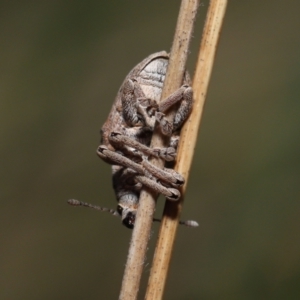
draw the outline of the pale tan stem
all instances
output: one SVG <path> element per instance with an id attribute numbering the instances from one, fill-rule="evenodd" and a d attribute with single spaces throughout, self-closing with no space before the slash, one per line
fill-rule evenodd
<path id="1" fill-rule="evenodd" d="M 140 196 L 140 200 L 134 228 L 131 241 L 120 294 L 119 299 L 126 300 L 136 299 L 138 292 L 142 273 L 153 220 L 157 195 L 152 191 L 147 189 L 143 189 Z M 162 93 L 161 99 L 164 99 L 181 86 L 183 79 L 187 57 L 189 44 L 192 36 L 192 31 L 198 5 L 198 0 L 182 0 L 176 29 L 167 72 Z M 152 147 L 162 147 L 168 145 L 168 139 L 160 134 L 160 130 L 155 130 L 151 144 Z M 164 164 L 163 160 L 153 158 L 150 162 L 159 167 L 162 168 Z"/>
<path id="2" fill-rule="evenodd" d="M 182 190 L 182 196 L 185 192 L 195 146 L 204 104 L 216 51 L 218 41 L 227 4 L 227 0 L 211 0 L 204 29 L 202 40 L 195 73 L 193 82 L 194 100 L 193 110 L 189 118 L 182 129 L 181 133 L 180 142 L 175 170 L 182 174 L 186 180 Z M 174 202 L 166 201 L 165 207 L 152 267 L 145 299 L 150 300 L 157 300 L 162 299 L 173 247 L 183 201 L 183 196 L 178 204 Z"/>

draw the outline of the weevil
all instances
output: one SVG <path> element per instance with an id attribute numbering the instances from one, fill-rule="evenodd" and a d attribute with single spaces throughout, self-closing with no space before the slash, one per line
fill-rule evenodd
<path id="1" fill-rule="evenodd" d="M 115 215 L 120 215 L 124 225 L 129 228 L 133 228 L 141 189 L 143 185 L 167 197 L 167 199 L 175 201 L 179 199 L 180 193 L 177 188 L 185 182 L 183 176 L 171 169 L 160 169 L 149 163 L 148 158 L 152 156 L 159 157 L 167 161 L 174 161 L 176 157 L 176 151 L 181 127 L 192 109 L 193 96 L 188 73 L 186 72 L 181 87 L 165 99 L 160 100 L 163 85 L 167 69 L 169 56 L 164 50 L 150 55 L 135 67 L 131 71 L 126 77 L 118 92 L 107 119 L 101 129 L 101 143 L 97 150 L 97 155 L 112 166 L 112 181 L 118 204 L 116 211 L 98 207 L 98 210 L 108 211 Z M 169 147 L 163 148 L 149 148 L 154 128 L 156 122 L 158 123 L 162 133 L 170 137 Z M 176 105 L 176 111 L 173 122 L 168 121 L 165 115 L 172 105 Z M 95 208 L 95 206 L 75 200 L 69 200 L 69 204 L 77 206 L 81 205 Z M 190 226 L 196 226 L 194 220 L 180 223 Z"/>

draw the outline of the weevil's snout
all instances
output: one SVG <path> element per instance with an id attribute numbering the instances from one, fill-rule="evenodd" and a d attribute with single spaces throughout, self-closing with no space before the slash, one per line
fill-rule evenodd
<path id="1" fill-rule="evenodd" d="M 129 210 L 126 214 L 126 215 L 123 219 L 123 215 L 122 217 L 122 221 L 123 225 L 130 229 L 133 229 L 135 221 L 135 213 L 134 213 L 130 211 Z"/>
<path id="2" fill-rule="evenodd" d="M 138 207 L 139 194 L 140 193 L 131 191 L 123 194 L 118 200 L 118 205 L 117 210 L 121 217 L 123 225 L 124 225 L 128 228 L 132 229 L 134 227 L 137 209 Z"/>
<path id="3" fill-rule="evenodd" d="M 130 229 L 133 229 L 135 221 L 136 212 L 135 208 L 134 211 L 132 208 L 124 207 L 119 204 L 117 208 L 117 210 L 121 217 L 123 225 Z"/>

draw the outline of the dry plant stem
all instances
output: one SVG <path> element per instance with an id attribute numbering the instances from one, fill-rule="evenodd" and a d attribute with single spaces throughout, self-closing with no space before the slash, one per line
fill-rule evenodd
<path id="1" fill-rule="evenodd" d="M 185 124 L 182 130 L 175 169 L 185 177 L 186 181 L 182 189 L 182 196 L 185 192 L 188 178 L 193 156 L 205 99 L 212 69 L 218 41 L 227 4 L 227 0 L 211 0 L 206 20 L 199 54 L 193 83 L 194 99 L 194 103 L 193 110 L 188 121 Z M 150 300 L 154 299 L 157 300 L 162 299 L 168 270 L 178 224 L 183 201 L 183 195 L 179 203 L 166 201 L 165 207 L 158 240 L 156 248 L 145 299 Z"/>
<path id="2" fill-rule="evenodd" d="M 120 294 L 119 299 L 136 299 L 138 292 L 146 254 L 148 241 L 150 236 L 157 195 L 149 190 L 143 189 L 140 196 L 140 200 L 134 228 L 131 241 Z M 184 74 L 188 51 L 189 44 L 192 36 L 192 31 L 199 0 L 182 0 L 176 29 L 167 72 L 162 93 L 161 99 L 165 98 L 181 86 Z M 159 130 L 155 130 L 153 136 L 151 144 L 152 147 L 165 147 L 169 140 L 161 134 Z M 164 166 L 164 161 L 154 158 L 150 162 L 161 168 Z"/>

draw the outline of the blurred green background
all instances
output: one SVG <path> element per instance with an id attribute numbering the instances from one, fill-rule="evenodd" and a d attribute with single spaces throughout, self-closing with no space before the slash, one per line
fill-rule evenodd
<path id="1" fill-rule="evenodd" d="M 116 203 L 111 185 L 110 166 L 98 159 L 95 152 L 99 142 L 99 129 L 105 120 L 121 82 L 133 66 L 153 52 L 170 49 L 174 32 L 180 1 L 0 1 L 0 52 L 1 174 L 0 299 L 117 299 L 127 254 L 131 231 L 122 226 L 117 218 L 91 210 L 68 207 L 65 200 L 72 198 L 114 208 Z M 225 19 L 205 108 L 182 218 L 199 220 L 199 229 L 179 228 L 178 234 L 164 299 L 300 299 L 300 179 L 299 139 L 300 117 L 300 16 L 300 3 L 296 1 L 230 1 Z M 200 8 L 189 59 L 189 71 L 193 73 L 208 1 L 203 1 Z M 140 299 L 144 296 L 158 227 L 155 223 L 146 261 Z M 160 216 L 163 204 L 161 199 L 155 215 Z"/>

